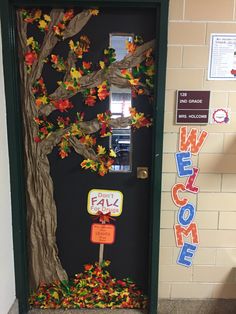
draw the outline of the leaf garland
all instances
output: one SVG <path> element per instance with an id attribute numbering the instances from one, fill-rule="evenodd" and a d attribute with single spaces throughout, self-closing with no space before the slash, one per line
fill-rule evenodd
<path id="1" fill-rule="evenodd" d="M 120 309 L 118 308 L 136 309 L 146 309 L 148 304 L 147 298 L 131 279 L 127 278 L 121 280 L 113 277 L 111 275 L 106 269 L 110 264 L 110 261 L 106 260 L 100 265 L 97 263 L 84 265 L 84 272 L 77 274 L 72 280 L 55 281 L 50 284 L 41 283 L 37 290 L 31 294 L 29 301 L 30 305 L 35 308 L 46 309 L 62 309 L 103 308 Z"/>
<path id="2" fill-rule="evenodd" d="M 98 99 L 101 101 L 105 100 L 109 95 L 110 95 L 109 90 L 110 89 L 107 81 L 103 81 L 101 84 L 94 88 L 84 90 L 82 93 L 82 94 L 84 101 L 85 104 L 91 107 L 95 105 Z"/>
<path id="3" fill-rule="evenodd" d="M 28 47 L 26 52 L 24 56 L 24 61 L 27 67 L 27 72 L 29 73 L 33 64 L 38 58 L 38 54 L 40 50 L 40 47 L 38 41 L 35 40 L 33 36 L 27 38 L 27 44 L 26 42 L 27 47 Z"/>
<path id="4" fill-rule="evenodd" d="M 38 118 L 34 118 L 35 123 L 37 124 L 39 129 L 38 132 L 38 134 L 35 138 L 34 136 L 34 140 L 36 143 L 40 142 L 46 138 L 48 138 L 51 134 L 54 130 L 55 132 L 55 126 L 51 123 L 47 121 L 46 117 L 41 118 L 43 119 Z"/>
<path id="5" fill-rule="evenodd" d="M 90 42 L 89 38 L 85 35 L 81 35 L 83 36 L 80 36 L 79 41 L 75 42 L 72 40 L 69 41 L 69 47 L 71 51 L 75 54 L 77 58 L 81 59 L 83 58 L 83 54 L 89 51 L 90 46 Z"/>
<path id="6" fill-rule="evenodd" d="M 43 12 L 39 9 L 35 9 L 31 10 L 22 9 L 21 12 L 23 19 L 26 23 L 30 23 L 31 24 L 35 22 L 35 21 L 39 21 L 41 17 L 42 13 Z"/>
<path id="7" fill-rule="evenodd" d="M 155 71 L 154 62 L 154 58 L 152 49 L 145 52 L 145 60 L 140 64 L 136 66 L 131 69 L 121 69 L 121 75 L 126 78 L 129 82 L 132 90 L 132 97 L 136 97 L 142 95 L 148 94 L 151 101 L 153 97 L 154 81 Z M 143 44 L 143 40 L 141 36 L 135 35 L 133 41 L 126 41 L 126 48 L 129 53 L 134 53 L 137 47 Z"/>
<path id="8" fill-rule="evenodd" d="M 131 125 L 134 129 L 138 129 L 142 127 L 150 127 L 152 124 L 152 120 L 146 117 L 145 117 L 144 113 L 138 112 L 137 113 L 136 108 L 132 107 L 134 108 L 130 108 L 131 120 Z"/>
<path id="9" fill-rule="evenodd" d="M 108 110 L 104 113 L 97 114 L 97 118 L 100 123 L 101 123 L 100 136 L 103 137 L 111 136 L 112 132 L 111 128 L 109 124 L 109 121 L 111 117 L 111 113 L 110 110 Z"/>
<path id="10" fill-rule="evenodd" d="M 112 166 L 116 157 L 116 156 L 115 152 L 111 149 L 108 150 L 110 151 L 106 151 L 106 148 L 100 145 L 98 145 L 97 148 L 97 158 L 96 160 L 86 159 L 81 163 L 81 167 L 85 169 L 89 169 L 93 172 L 97 172 L 100 176 L 103 176 L 108 173 Z"/>
<path id="11" fill-rule="evenodd" d="M 22 13 L 23 20 L 27 23 L 33 24 L 34 22 L 38 22 L 37 27 L 38 27 L 40 31 L 48 31 L 48 25 L 51 21 L 51 17 L 49 15 L 45 14 L 44 14 L 42 19 L 42 12 L 40 9 L 26 10 L 24 9 L 21 11 Z"/>
<path id="12" fill-rule="evenodd" d="M 49 97 L 48 96 L 46 86 L 42 77 L 35 81 L 32 87 L 32 92 L 34 96 L 35 100 L 35 104 L 38 108 L 39 107 L 43 105 L 47 105 L 50 101 Z"/>
<path id="13" fill-rule="evenodd" d="M 61 141 L 58 145 L 59 149 L 59 157 L 60 155 L 61 159 L 63 159 L 67 157 L 68 157 L 68 156 L 70 152 L 70 144 L 68 140 L 69 135 L 66 134 L 66 135 L 62 137 Z"/>
<path id="14" fill-rule="evenodd" d="M 58 56 L 60 55 L 51 54 L 51 60 L 50 60 L 52 64 L 52 69 L 53 67 L 56 71 L 61 72 L 65 72 L 66 70 L 67 62 L 63 59 L 65 58 Z"/>
<path id="15" fill-rule="evenodd" d="M 63 33 L 66 27 L 66 26 L 69 22 L 74 16 L 74 10 L 72 9 L 70 9 L 65 12 L 61 21 L 57 24 L 53 26 L 53 30 L 56 36 L 61 39 L 63 37 Z"/>
<path id="16" fill-rule="evenodd" d="M 116 56 L 115 49 L 109 47 L 109 48 L 104 49 L 103 54 L 104 54 L 103 56 L 103 60 L 99 62 L 100 67 L 103 69 L 106 67 L 110 66 L 112 63 L 116 61 Z"/>

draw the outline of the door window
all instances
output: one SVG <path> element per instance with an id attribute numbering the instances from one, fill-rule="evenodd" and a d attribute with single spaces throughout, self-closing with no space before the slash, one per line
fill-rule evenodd
<path id="1" fill-rule="evenodd" d="M 116 158 L 111 170 L 114 172 L 130 172 L 132 169 L 132 145 L 131 126 L 124 128 L 119 128 L 113 129 L 112 134 L 110 138 L 110 147 L 114 150 L 116 154 Z M 132 106 L 131 89 L 120 89 L 114 86 L 111 86 L 110 95 L 110 110 L 112 114 L 112 118 L 124 117 L 128 117 L 130 114 L 129 110 Z M 133 42 L 133 34 L 110 34 L 110 46 L 115 49 L 116 53 L 116 60 L 119 61 L 123 59 L 128 53 L 126 48 L 127 42 Z"/>

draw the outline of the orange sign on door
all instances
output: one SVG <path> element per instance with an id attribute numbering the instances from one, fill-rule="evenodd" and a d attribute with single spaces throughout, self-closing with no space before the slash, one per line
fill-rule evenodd
<path id="1" fill-rule="evenodd" d="M 111 224 L 105 224 L 93 223 L 91 226 L 91 230 L 90 239 L 92 243 L 103 244 L 113 244 L 115 239 L 115 226 Z"/>

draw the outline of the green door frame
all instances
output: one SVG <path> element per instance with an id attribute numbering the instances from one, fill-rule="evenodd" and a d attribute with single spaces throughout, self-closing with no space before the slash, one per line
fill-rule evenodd
<path id="1" fill-rule="evenodd" d="M 25 314 L 28 310 L 28 303 L 27 301 L 29 292 L 28 283 L 27 258 L 26 214 L 25 186 L 24 173 L 23 135 L 20 104 L 19 73 L 18 69 L 16 40 L 16 26 L 14 14 L 16 8 L 27 6 L 36 7 L 48 6 L 48 0 L 0 0 L 2 40 L 3 46 L 3 61 L 6 102 L 8 139 L 10 167 L 11 196 L 12 208 L 13 236 L 16 289 L 16 296 L 19 301 L 19 308 L 20 314 Z M 84 0 L 59 0 L 55 1 L 51 0 L 51 6 L 74 6 L 78 5 L 86 7 L 102 6 L 145 7 L 158 8 L 161 16 L 157 22 L 157 34 L 159 34 L 156 44 L 157 63 L 156 92 L 155 90 L 156 108 L 154 112 L 154 125 L 152 177 L 151 210 L 152 216 L 150 219 L 150 237 L 149 293 L 150 301 L 149 314 L 157 314 L 158 286 L 158 270 L 159 248 L 160 220 L 161 184 L 162 166 L 163 134 L 164 101 L 165 95 L 165 80 L 166 66 L 168 14 L 169 0 L 96 0 L 92 1 Z"/>

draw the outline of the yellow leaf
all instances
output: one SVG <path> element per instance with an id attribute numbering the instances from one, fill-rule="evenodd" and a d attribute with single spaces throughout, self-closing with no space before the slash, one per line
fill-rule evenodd
<path id="1" fill-rule="evenodd" d="M 49 15 L 45 14 L 44 13 L 44 17 L 45 21 L 50 22 L 51 21 L 51 17 Z"/>
<path id="2" fill-rule="evenodd" d="M 139 78 L 137 79 L 130 79 L 129 81 L 131 85 L 139 85 Z"/>
<path id="3" fill-rule="evenodd" d="M 103 155 L 107 152 L 106 151 L 105 147 L 104 147 L 100 145 L 98 145 L 97 150 L 98 155 Z"/>
<path id="4" fill-rule="evenodd" d="M 103 69 L 105 68 L 105 64 L 104 61 L 99 61 L 99 64 L 102 70 Z"/>
<path id="5" fill-rule="evenodd" d="M 76 70 L 77 69 L 72 67 L 70 71 L 70 73 L 71 77 L 77 80 L 82 76 L 80 72 Z"/>
<path id="6" fill-rule="evenodd" d="M 99 11 L 98 9 L 91 9 L 90 8 L 89 13 L 94 16 L 98 15 Z"/>
<path id="7" fill-rule="evenodd" d="M 75 123 L 73 123 L 71 129 L 71 134 L 73 135 L 77 135 L 81 136 L 82 134 L 82 132 Z"/>
<path id="8" fill-rule="evenodd" d="M 59 296 L 57 292 L 55 290 L 52 294 L 52 295 L 55 299 L 59 299 Z"/>
<path id="9" fill-rule="evenodd" d="M 75 46 L 73 40 L 71 40 L 70 39 L 69 44 L 70 49 L 74 51 L 75 50 Z"/>
<path id="10" fill-rule="evenodd" d="M 109 157 L 110 155 L 110 157 L 114 157 L 115 159 L 116 155 L 116 154 L 114 150 L 112 149 L 110 149 Z"/>
<path id="11" fill-rule="evenodd" d="M 27 41 L 27 46 L 31 45 L 33 43 L 34 39 L 32 36 L 28 38 Z"/>
<path id="12" fill-rule="evenodd" d="M 46 21 L 42 20 L 40 20 L 39 23 L 39 28 L 43 28 L 43 29 L 47 27 L 47 25 Z"/>
<path id="13" fill-rule="evenodd" d="M 46 105 L 48 103 L 48 99 L 45 95 L 41 97 L 42 104 Z"/>

